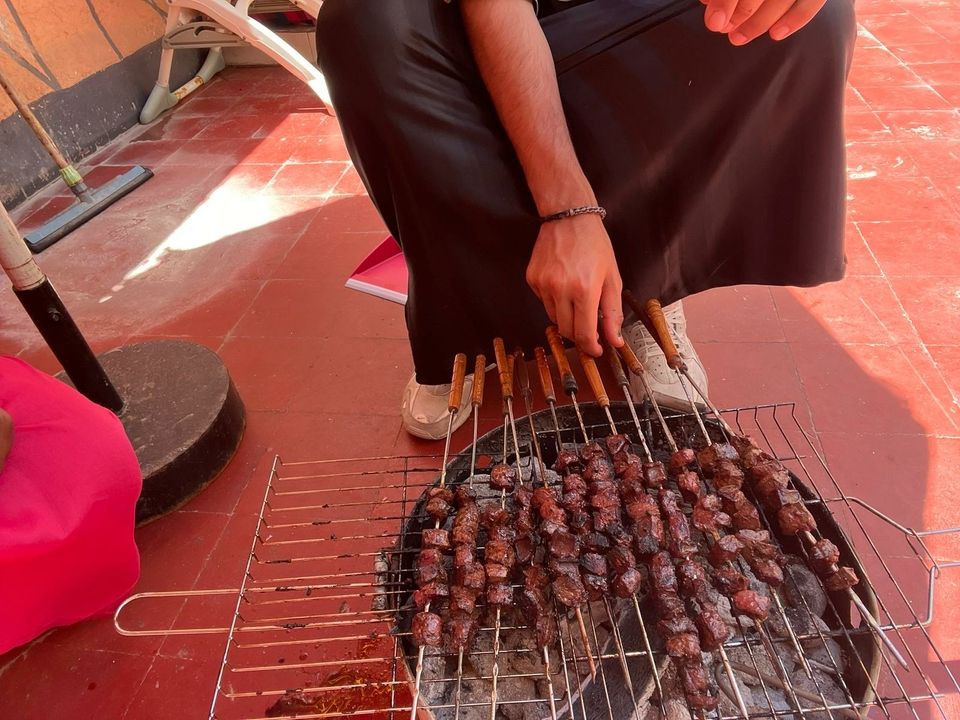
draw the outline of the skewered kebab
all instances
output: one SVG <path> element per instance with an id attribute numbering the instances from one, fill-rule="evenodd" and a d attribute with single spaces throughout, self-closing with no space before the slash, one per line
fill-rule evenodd
<path id="1" fill-rule="evenodd" d="M 415 684 L 410 717 L 415 720 L 419 701 L 425 651 L 427 646 L 435 647 L 441 644 L 443 623 L 439 615 L 430 611 L 432 599 L 442 596 L 446 580 L 441 551 L 436 546 L 421 550 L 417 563 L 417 580 L 421 596 L 414 601 L 424 601 L 423 610 L 413 618 L 412 633 L 414 640 L 419 646 Z M 449 514 L 452 495 L 446 485 L 446 471 L 454 420 L 459 409 L 466 369 L 466 355 L 458 354 L 455 358 L 448 404 L 449 416 L 439 483 L 439 487 L 431 489 L 426 510 L 435 521 L 434 530 L 439 530 Z M 436 535 L 436 542 L 441 542 L 442 536 Z M 429 585 L 432 590 L 424 592 Z"/>
<path id="2" fill-rule="evenodd" d="M 673 344 L 660 303 L 655 299 L 650 299 L 645 308 L 626 290 L 622 296 L 634 311 L 645 323 L 649 320 L 648 328 L 664 352 L 669 366 L 685 378 L 720 424 L 723 434 L 734 444 L 737 455 L 730 460 L 739 460 L 744 468 L 752 466 L 759 460 L 778 462 L 775 458 L 766 453 L 750 438 L 739 435 L 727 422 L 705 391 L 690 374 L 685 363 Z M 823 581 L 828 590 L 845 591 L 848 597 L 881 641 L 893 654 L 900 665 L 909 671 L 909 666 L 899 651 L 883 630 L 878 621 L 852 588 L 859 581 L 853 568 L 837 566 L 837 560 L 830 562 L 818 562 L 819 569 L 813 569 Z M 815 547 L 818 557 L 831 557 L 835 552 L 822 540 L 818 541 L 811 531 L 816 528 L 815 522 L 810 530 L 801 529 L 813 519 L 795 506 L 784 513 L 783 521 L 788 529 L 800 528 L 798 535 L 808 546 L 808 558 Z M 787 489 L 792 489 L 787 471 Z M 785 505 L 793 505 L 792 497 Z M 826 586 L 828 577 L 831 586 Z"/>

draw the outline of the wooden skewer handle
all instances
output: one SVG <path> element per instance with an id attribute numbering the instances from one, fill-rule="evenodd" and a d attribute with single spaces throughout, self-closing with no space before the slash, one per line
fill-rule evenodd
<path id="1" fill-rule="evenodd" d="M 650 299 L 643 306 L 629 290 L 624 290 L 623 295 L 624 299 L 638 317 L 644 324 L 664 353 L 668 364 L 671 369 L 683 369 L 685 364 L 675 345 L 660 303 L 658 299 Z"/>
<path id="2" fill-rule="evenodd" d="M 478 407 L 482 405 L 484 392 L 486 365 L 486 359 L 483 354 L 479 354 L 476 358 L 475 362 L 472 394 L 471 399 L 472 405 Z"/>
<path id="3" fill-rule="evenodd" d="M 452 377 L 452 381 L 448 404 L 448 408 L 451 413 L 458 411 L 460 407 L 465 379 L 467 359 L 465 353 L 458 353 L 455 358 Z"/>
<path id="4" fill-rule="evenodd" d="M 592 390 L 598 403 L 602 407 L 610 407 L 610 401 L 605 389 L 604 385 L 594 358 L 588 355 L 582 351 L 578 350 L 580 361 Z"/>
<path id="5" fill-rule="evenodd" d="M 619 355 L 630 372 L 638 376 L 642 375 L 644 371 L 643 365 L 639 360 L 631 346 L 625 341 L 623 345 L 618 350 Z"/>
<path id="6" fill-rule="evenodd" d="M 556 362 L 564 390 L 567 395 L 572 395 L 577 393 L 579 389 L 578 384 L 573 374 L 568 361 L 562 339 L 556 326 L 552 325 L 547 328 L 546 333 L 547 339 Z"/>
<path id="7" fill-rule="evenodd" d="M 620 386 L 625 386 L 629 384 L 628 379 L 616 350 L 610 344 L 605 344 L 604 351 L 616 383 Z"/>
<path id="8" fill-rule="evenodd" d="M 551 371 L 544 349 L 539 346 L 535 348 L 535 353 L 542 390 L 548 403 L 556 403 L 556 393 L 554 387 Z"/>
<path id="9" fill-rule="evenodd" d="M 494 338 L 494 349 L 501 387 L 502 398 L 505 400 L 513 397 L 513 376 L 512 367 L 505 350 L 504 342 L 502 338 Z"/>

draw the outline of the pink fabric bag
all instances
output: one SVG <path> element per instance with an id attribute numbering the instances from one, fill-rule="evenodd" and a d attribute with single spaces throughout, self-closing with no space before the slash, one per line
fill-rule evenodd
<path id="1" fill-rule="evenodd" d="M 27 642 L 51 628 L 65 625 L 112 610 L 127 595 L 139 577 L 139 556 L 134 539 L 134 511 L 142 484 L 138 461 L 117 417 L 62 383 L 13 358 L 0 356 L 0 407 L 12 416 L 14 428 L 13 445 L 0 475 L 0 653 Z"/>

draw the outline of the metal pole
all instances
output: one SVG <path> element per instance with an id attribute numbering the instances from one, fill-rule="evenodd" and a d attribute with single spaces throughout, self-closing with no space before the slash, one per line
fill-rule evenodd
<path id="1" fill-rule="evenodd" d="M 52 285 L 40 269 L 6 210 L 0 204 L 0 263 L 12 283 L 14 292 L 42 336 L 79 392 L 92 401 L 118 413 L 123 407 L 123 401 L 66 309 Z"/>

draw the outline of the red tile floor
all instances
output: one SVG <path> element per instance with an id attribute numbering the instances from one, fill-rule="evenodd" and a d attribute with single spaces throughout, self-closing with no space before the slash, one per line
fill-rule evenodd
<path id="1" fill-rule="evenodd" d="M 350 163 L 337 127 L 300 83 L 276 68 L 228 70 L 170 114 L 147 128 L 137 127 L 87 161 L 94 185 L 138 162 L 153 168 L 157 177 L 38 257 L 97 350 L 150 338 L 186 338 L 211 347 L 224 359 L 248 408 L 248 428 L 237 457 L 211 487 L 179 510 L 137 532 L 144 568 L 138 591 L 230 587 L 238 583 L 273 455 L 296 459 L 433 451 L 436 446 L 413 441 L 400 430 L 397 399 L 411 369 L 401 307 L 342 288 L 348 273 L 386 234 Z M 848 278 L 813 290 L 733 288 L 694 298 L 687 305 L 692 334 L 711 373 L 714 397 L 722 406 L 791 401 L 847 491 L 856 493 L 908 525 L 926 529 L 960 524 L 960 285 L 960 6 L 936 0 L 862 0 L 860 37 L 848 94 L 849 170 Z M 69 718 L 205 718 L 222 651 L 221 638 L 128 639 L 115 635 L 110 619 L 98 619 L 54 632 L 0 659 L 0 716 L 14 720 Z M 0 295 L 0 351 L 20 356 L 49 371 L 58 368 L 9 292 Z M 945 571 L 937 586 L 937 616 L 930 632 L 952 668 L 960 666 L 960 572 Z M 17 211 L 22 229 L 29 229 L 70 201 L 55 187 Z M 172 602 L 145 612 L 134 622 L 164 627 L 179 615 L 182 605 Z M 960 555 L 960 543 L 945 541 L 933 545 L 945 557 Z M 488 403 L 484 426 L 495 423 L 496 403 Z M 469 441 L 461 431 L 454 446 Z"/>

